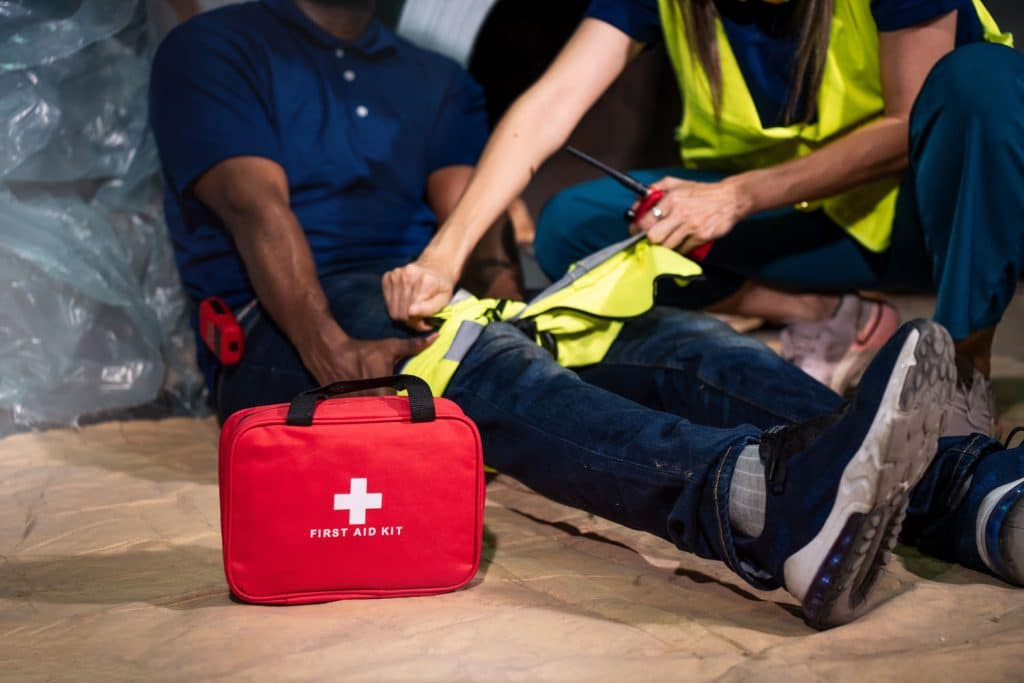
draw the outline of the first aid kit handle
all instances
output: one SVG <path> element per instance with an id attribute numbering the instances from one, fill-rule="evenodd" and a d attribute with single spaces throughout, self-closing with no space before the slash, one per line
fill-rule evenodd
<path id="1" fill-rule="evenodd" d="M 428 384 L 418 377 L 411 375 L 398 375 L 386 377 L 358 380 L 342 381 L 307 391 L 295 397 L 291 402 L 285 424 L 296 426 L 310 426 L 313 420 L 316 404 L 323 400 L 349 393 L 379 388 L 391 388 L 407 391 L 410 407 L 411 422 L 429 422 L 435 419 L 433 396 Z"/>

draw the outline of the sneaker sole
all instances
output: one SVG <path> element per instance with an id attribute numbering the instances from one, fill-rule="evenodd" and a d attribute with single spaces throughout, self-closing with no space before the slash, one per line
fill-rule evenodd
<path id="1" fill-rule="evenodd" d="M 821 530 L 812 541 L 785 561 L 784 573 L 787 589 L 801 600 L 806 623 L 818 629 L 828 628 L 851 622 L 871 607 L 869 597 L 881 570 L 891 557 L 905 514 L 910 489 L 918 482 L 935 456 L 944 408 L 950 397 L 955 376 L 952 341 L 947 332 L 935 323 L 923 322 L 905 340 L 873 420 L 859 448 L 843 472 L 832 509 Z"/>

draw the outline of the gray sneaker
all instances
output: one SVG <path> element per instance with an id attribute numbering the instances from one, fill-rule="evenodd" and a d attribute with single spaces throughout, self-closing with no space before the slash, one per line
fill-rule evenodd
<path id="1" fill-rule="evenodd" d="M 997 436 L 995 397 L 991 382 L 985 377 L 965 358 L 958 356 L 956 360 L 958 377 L 949 406 L 945 414 L 942 436 L 960 436 L 977 432 L 993 438 Z"/>

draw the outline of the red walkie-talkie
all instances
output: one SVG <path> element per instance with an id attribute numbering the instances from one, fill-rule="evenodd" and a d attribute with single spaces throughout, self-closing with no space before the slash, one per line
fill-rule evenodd
<path id="1" fill-rule="evenodd" d="M 631 223 L 636 221 L 644 216 L 664 197 L 664 193 L 656 188 L 644 184 L 629 175 L 611 167 L 572 146 L 566 145 L 566 151 L 587 163 L 597 168 L 627 188 L 637 193 L 639 203 L 637 207 L 626 210 L 625 218 Z M 713 243 L 706 243 L 691 250 L 686 256 L 699 261 L 705 258 Z"/>
<path id="2" fill-rule="evenodd" d="M 222 365 L 234 365 L 240 361 L 244 350 L 244 333 L 239 323 L 231 311 L 220 297 L 212 296 L 201 301 L 199 308 L 199 323 L 200 335 L 207 346 L 216 356 Z"/>

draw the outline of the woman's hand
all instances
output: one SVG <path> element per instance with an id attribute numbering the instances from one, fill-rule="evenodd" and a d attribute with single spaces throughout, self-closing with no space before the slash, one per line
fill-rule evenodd
<path id="1" fill-rule="evenodd" d="M 686 253 L 701 245 L 718 239 L 730 232 L 737 223 L 748 215 L 750 202 L 743 192 L 740 185 L 731 178 L 712 183 L 692 182 L 666 176 L 651 186 L 666 194 L 651 211 L 630 226 L 631 233 L 645 232 L 650 242 Z"/>
<path id="2" fill-rule="evenodd" d="M 458 275 L 449 271 L 444 265 L 432 263 L 425 253 L 417 260 L 407 265 L 385 273 L 382 280 L 382 287 L 389 315 L 392 319 L 402 321 L 415 330 L 426 331 L 431 328 L 423 319 L 438 312 L 448 304 L 453 294 Z"/>

